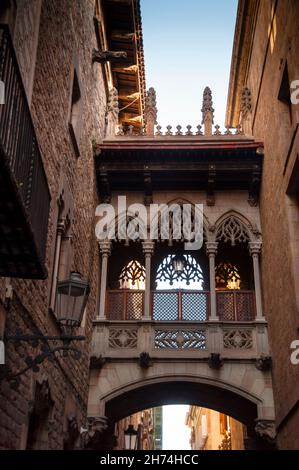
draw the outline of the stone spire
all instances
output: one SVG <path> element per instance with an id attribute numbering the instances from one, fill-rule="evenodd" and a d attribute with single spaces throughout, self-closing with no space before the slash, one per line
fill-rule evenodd
<path id="1" fill-rule="evenodd" d="M 144 117 L 145 127 L 145 131 L 146 135 L 154 135 L 154 127 L 156 123 L 157 125 L 157 115 L 156 98 L 156 94 L 155 90 L 152 86 L 147 92 L 145 103 Z"/>
<path id="2" fill-rule="evenodd" d="M 106 111 L 106 137 L 110 136 L 110 137 L 115 135 L 118 126 L 119 112 L 119 108 L 118 93 L 117 89 L 113 87 L 109 92 Z"/>
<path id="3" fill-rule="evenodd" d="M 203 95 L 202 116 L 202 124 L 204 124 L 204 135 L 208 135 L 208 136 L 212 135 L 212 125 L 214 121 L 214 111 L 212 99 L 212 93 L 210 88 L 206 87 L 204 90 Z"/>

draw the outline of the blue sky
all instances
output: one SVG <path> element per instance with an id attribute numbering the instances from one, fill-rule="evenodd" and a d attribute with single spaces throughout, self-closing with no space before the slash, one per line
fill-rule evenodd
<path id="1" fill-rule="evenodd" d="M 157 91 L 158 114 L 158 123 L 163 126 L 170 124 L 174 126 L 178 124 L 195 126 L 201 122 L 202 93 L 206 85 L 212 89 L 215 114 L 215 124 L 224 125 L 226 101 L 235 22 L 237 6 L 237 0 L 213 0 L 208 1 L 200 0 L 141 0 L 141 7 L 143 30 L 147 87 L 153 86 Z"/>
<path id="2" fill-rule="evenodd" d="M 147 88 L 153 86 L 157 93 L 158 123 L 164 127 L 169 124 L 174 127 L 179 124 L 185 126 L 189 124 L 194 127 L 201 123 L 202 94 L 206 85 L 212 89 L 215 114 L 215 123 L 224 126 L 226 102 L 236 13 L 237 9 L 237 0 L 141 0 Z M 187 410 L 188 406 L 168 406 L 163 408 L 163 449 L 189 449 L 190 431 L 184 425 Z"/>

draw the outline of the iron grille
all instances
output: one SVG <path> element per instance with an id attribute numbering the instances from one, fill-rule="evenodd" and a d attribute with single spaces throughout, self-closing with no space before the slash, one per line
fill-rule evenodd
<path id="1" fill-rule="evenodd" d="M 179 305 L 178 296 L 176 292 L 161 292 L 153 292 L 153 320 L 160 321 L 174 321 L 178 320 L 178 309 Z"/>
<path id="2" fill-rule="evenodd" d="M 206 321 L 208 318 L 208 298 L 207 293 L 203 292 L 182 292 L 182 321 Z"/>
<path id="3" fill-rule="evenodd" d="M 254 320 L 255 312 L 255 308 L 254 297 L 252 292 L 236 292 L 236 308 L 237 320 L 240 321 L 250 321 Z"/>
<path id="4" fill-rule="evenodd" d="M 142 319 L 143 309 L 143 292 L 137 292 L 131 291 L 133 292 L 127 292 L 126 299 L 126 318 L 129 320 L 137 320 Z"/>

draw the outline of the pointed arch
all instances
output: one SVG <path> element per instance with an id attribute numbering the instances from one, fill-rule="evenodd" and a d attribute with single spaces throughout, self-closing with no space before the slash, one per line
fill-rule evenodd
<path id="1" fill-rule="evenodd" d="M 164 203 L 167 207 L 169 207 L 173 205 L 177 205 L 181 207 L 185 204 L 189 204 L 191 207 L 191 216 L 194 220 L 194 212 L 195 203 L 185 198 L 179 197 L 178 197 Z M 206 241 L 209 233 L 210 225 L 208 220 L 205 214 L 203 212 L 203 240 Z M 159 217 L 159 214 L 157 214 L 152 218 L 150 220 L 150 224 L 158 224 L 158 228 L 160 232 L 160 227 L 159 220 L 157 223 L 157 217 Z M 160 238 L 160 233 L 159 236 Z"/>
<path id="2" fill-rule="evenodd" d="M 224 214 L 216 221 L 214 233 L 215 241 L 219 241 L 230 242 L 233 247 L 237 243 L 247 243 L 253 241 L 257 239 L 258 231 L 253 228 L 253 224 L 244 216 L 238 212 L 234 210 L 230 210 Z"/>

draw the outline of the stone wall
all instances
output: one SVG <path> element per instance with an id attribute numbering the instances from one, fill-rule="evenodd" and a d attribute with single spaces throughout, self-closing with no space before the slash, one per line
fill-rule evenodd
<path id="1" fill-rule="evenodd" d="M 32 91 L 31 110 L 52 197 L 47 246 L 46 265 L 49 275 L 46 281 L 12 280 L 13 298 L 6 312 L 6 335 L 13 334 L 18 327 L 25 333 L 30 333 L 37 328 L 45 334 L 60 334 L 53 315 L 49 311 L 49 305 L 58 213 L 57 200 L 60 182 L 64 181 L 69 188 L 73 206 L 72 241 L 72 270 L 80 271 L 89 281 L 91 290 L 82 333 L 86 335 L 86 341 L 81 343 L 82 358 L 78 361 L 62 357 L 53 362 L 45 361 L 37 374 L 30 371 L 23 375 L 18 389 L 13 391 L 5 379 L 1 384 L 0 415 L 0 449 L 17 449 L 26 447 L 29 420 L 34 406 L 36 381 L 48 383 L 52 402 L 43 431 L 46 438 L 36 446 L 52 449 L 80 446 L 77 429 L 85 425 L 88 388 L 89 344 L 91 329 L 91 321 L 94 316 L 97 298 L 98 254 L 94 233 L 94 212 L 97 201 L 92 141 L 101 141 L 104 131 L 104 119 L 106 103 L 105 87 L 101 66 L 91 62 L 92 49 L 97 47 L 93 19 L 95 1 L 43 0 L 40 15 L 40 22 Z M 76 156 L 68 127 L 71 93 L 71 78 L 74 65 L 80 76 L 80 87 L 82 103 L 82 116 L 79 146 L 80 156 Z M 34 357 L 40 349 L 32 349 L 24 343 L 20 346 L 10 343 L 6 347 L 7 364 L 15 373 L 25 366 L 24 358 L 29 354 Z M 25 58 L 24 43 L 24 16 L 19 12 L 16 19 L 14 42 L 24 76 L 25 86 L 29 80 L 22 62 Z M 36 2 L 26 2 L 28 18 L 35 18 L 35 11 L 28 11 L 36 6 Z M 37 28 L 36 24 L 28 20 L 25 28 Z M 4 292 L 4 280 L 0 280 L 2 299 Z M 27 36 L 34 36 L 34 31 L 27 31 Z M 71 422 L 74 431 L 68 432 Z"/>
<path id="2" fill-rule="evenodd" d="M 285 63 L 287 62 L 290 82 L 299 78 L 299 58 L 298 54 L 299 42 L 298 26 L 299 4 L 297 0 L 284 0 L 272 1 L 268 0 L 260 2 L 246 85 L 252 91 L 253 113 L 253 134 L 255 138 L 264 142 L 265 151 L 261 198 L 260 204 L 263 239 L 262 268 L 262 277 L 264 300 L 264 311 L 269 324 L 269 333 L 273 359 L 273 373 L 278 433 L 278 444 L 280 448 L 299 448 L 299 435 L 295 430 L 299 428 L 298 386 L 299 376 L 299 366 L 290 364 L 290 345 L 293 340 L 298 338 L 298 298 L 299 285 L 298 264 L 298 245 L 299 235 L 298 226 L 299 214 L 298 203 L 288 197 L 286 193 L 295 160 L 298 154 L 298 105 L 289 106 L 278 99 L 278 95 Z"/>

